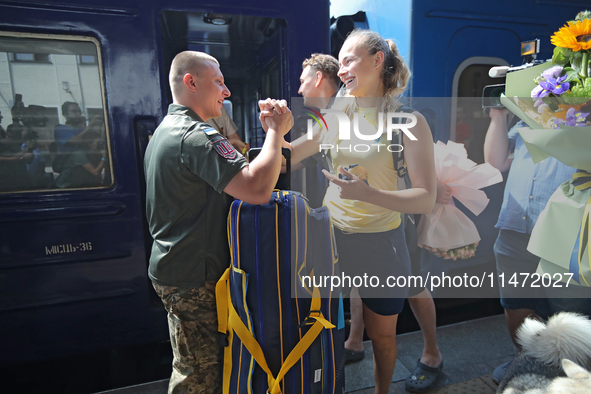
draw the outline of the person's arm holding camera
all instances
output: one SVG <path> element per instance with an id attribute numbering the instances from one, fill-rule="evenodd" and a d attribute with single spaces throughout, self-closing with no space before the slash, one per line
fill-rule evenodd
<path id="1" fill-rule="evenodd" d="M 491 108 L 489 114 L 491 121 L 486 136 L 484 144 L 484 154 L 485 162 L 490 164 L 502 172 L 507 171 L 510 167 L 513 159 L 509 157 L 509 145 L 507 115 L 509 110 L 503 109 Z"/>

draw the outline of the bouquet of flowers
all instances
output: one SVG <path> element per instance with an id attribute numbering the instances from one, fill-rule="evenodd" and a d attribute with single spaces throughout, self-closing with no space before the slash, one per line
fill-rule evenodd
<path id="1" fill-rule="evenodd" d="M 588 117 L 591 111 L 591 79 L 589 72 L 591 49 L 591 11 L 584 11 L 578 14 L 575 21 L 570 21 L 551 37 L 552 44 L 556 45 L 554 50 L 551 64 L 544 65 L 541 74 L 534 79 L 534 85 L 530 92 L 533 103 L 525 99 L 514 98 L 516 105 L 526 117 L 522 118 L 530 127 L 535 128 L 555 129 L 564 126 L 577 127 L 586 126 Z M 512 104 L 506 97 L 503 103 L 508 101 Z"/>
<path id="2" fill-rule="evenodd" d="M 552 95 L 564 98 L 567 104 L 584 104 L 591 95 L 591 78 L 589 78 L 589 58 L 591 46 L 591 11 L 581 11 L 574 20 L 569 22 L 551 37 L 551 43 L 556 46 L 554 50 L 552 61 L 555 66 L 539 78 L 537 87 L 532 92 L 532 96 L 545 97 Z"/>
<path id="3" fill-rule="evenodd" d="M 512 83 L 516 85 L 531 84 L 531 98 L 502 97 L 501 102 L 531 127 L 519 131 L 535 164 L 551 156 L 568 166 L 579 169 L 572 179 L 565 182 L 556 190 L 538 219 L 531 236 L 528 250 L 541 258 L 538 273 L 549 274 L 554 278 L 568 278 L 565 274 L 572 273 L 575 280 L 582 285 L 591 286 L 591 257 L 589 250 L 591 243 L 591 125 L 591 79 L 589 73 L 591 46 L 591 12 L 585 11 L 578 14 L 576 20 L 569 22 L 551 37 L 551 41 L 555 46 L 552 62 L 544 65 L 545 70 L 532 81 L 516 76 Z M 508 77 L 506 91 L 510 90 Z M 526 70 L 522 70 L 510 74 L 519 74 Z"/>
<path id="4" fill-rule="evenodd" d="M 437 180 L 451 188 L 451 195 L 457 199 L 473 213 L 478 216 L 485 208 L 489 201 L 485 193 L 480 189 L 502 181 L 502 175 L 498 170 L 488 164 L 478 165 L 467 157 L 467 153 L 464 145 L 450 141 L 445 144 L 439 140 L 434 146 L 435 162 Z M 480 237 L 474 223 L 461 211 L 454 205 L 453 200 L 448 204 L 442 204 L 436 203 L 432 212 L 422 216 L 417 229 L 419 246 L 445 259 L 465 259 L 474 256 Z"/>

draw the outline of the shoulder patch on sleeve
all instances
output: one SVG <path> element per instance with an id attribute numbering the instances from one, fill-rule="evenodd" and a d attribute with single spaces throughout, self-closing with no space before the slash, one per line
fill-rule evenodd
<path id="1" fill-rule="evenodd" d="M 203 131 L 206 135 L 211 136 L 220 133 L 217 130 L 212 127 L 206 127 L 208 128 L 204 128 Z"/>
<path id="2" fill-rule="evenodd" d="M 224 158 L 232 160 L 236 158 L 238 154 L 236 150 L 227 139 L 220 135 L 210 138 L 210 142 L 211 142 L 214 149 L 218 154 Z"/>

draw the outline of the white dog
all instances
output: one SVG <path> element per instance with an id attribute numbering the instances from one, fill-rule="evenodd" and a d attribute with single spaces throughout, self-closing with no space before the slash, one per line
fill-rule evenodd
<path id="1" fill-rule="evenodd" d="M 562 394 L 566 393 L 573 394 L 586 394 L 591 393 L 591 373 L 568 359 L 563 359 L 562 364 L 563 369 L 568 377 L 558 377 L 554 379 L 545 392 L 547 394 Z"/>
<path id="2" fill-rule="evenodd" d="M 517 333 L 517 339 L 522 348 L 521 353 L 517 356 L 508 369 L 505 377 L 499 386 L 497 393 L 508 394 L 528 394 L 591 393 L 591 375 L 585 368 L 591 367 L 591 321 L 582 315 L 568 312 L 560 312 L 550 318 L 546 324 L 537 320 L 529 318 L 522 324 Z"/>

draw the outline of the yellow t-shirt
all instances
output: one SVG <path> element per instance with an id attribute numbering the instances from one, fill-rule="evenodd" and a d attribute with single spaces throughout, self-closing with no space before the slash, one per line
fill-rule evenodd
<path id="1" fill-rule="evenodd" d="M 338 133 L 334 133 L 331 152 L 334 173 L 339 174 L 339 166 L 347 167 L 355 163 L 367 170 L 367 181 L 370 187 L 381 190 L 394 191 L 398 190 L 398 177 L 394 167 L 392 152 L 386 148 L 392 143 L 388 139 L 385 130 L 377 140 L 370 141 L 359 139 L 352 130 L 350 140 L 339 140 Z M 330 183 L 323 203 L 328 207 L 334 226 L 343 231 L 358 233 L 369 233 L 389 231 L 398 227 L 401 221 L 399 212 L 394 211 L 369 203 L 356 200 L 340 199 L 337 185 Z M 376 112 L 366 108 L 367 118 L 359 115 L 359 130 L 365 135 L 375 134 L 377 128 L 374 124 L 373 117 Z M 362 109 L 359 114 L 364 114 Z"/>

